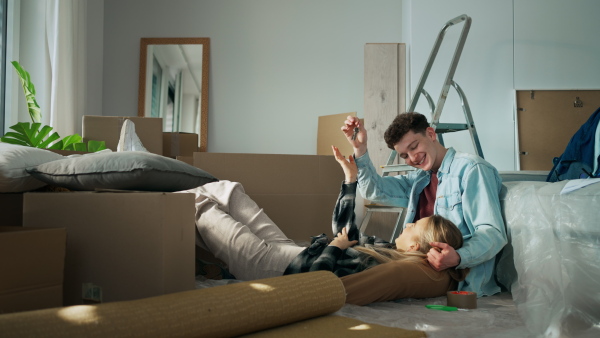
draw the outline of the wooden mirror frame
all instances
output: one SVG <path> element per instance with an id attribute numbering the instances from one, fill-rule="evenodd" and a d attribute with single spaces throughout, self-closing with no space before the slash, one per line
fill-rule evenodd
<path id="1" fill-rule="evenodd" d="M 184 44 L 199 44 L 203 45 L 202 52 L 202 76 L 201 83 L 202 87 L 201 92 L 200 117 L 199 118 L 200 124 L 199 147 L 199 151 L 203 152 L 207 150 L 208 111 L 208 94 L 210 42 L 210 38 L 141 38 L 140 45 L 139 83 L 138 94 L 138 116 L 145 117 L 146 81 L 147 53 L 148 45 L 164 45 L 173 44 L 177 45 Z"/>

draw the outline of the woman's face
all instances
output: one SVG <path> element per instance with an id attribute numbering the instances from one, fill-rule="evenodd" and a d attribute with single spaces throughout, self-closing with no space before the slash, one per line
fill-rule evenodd
<path id="1" fill-rule="evenodd" d="M 426 218 L 422 218 L 415 223 L 408 223 L 399 237 L 395 240 L 396 248 L 406 251 L 418 251 L 420 248 L 419 244 L 417 244 L 428 221 L 429 221 L 429 217 L 424 217 Z"/>

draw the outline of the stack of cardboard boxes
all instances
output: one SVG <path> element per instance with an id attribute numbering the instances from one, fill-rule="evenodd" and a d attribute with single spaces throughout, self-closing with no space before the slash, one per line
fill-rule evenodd
<path id="1" fill-rule="evenodd" d="M 0 308 L 0 313 L 66 305 L 129 300 L 194 289 L 195 285 L 195 207 L 193 194 L 182 193 L 97 191 L 93 192 L 32 192 L 20 194 L 0 194 L 0 208 L 2 212 L 2 225 L 20 225 L 19 231 L 0 231 L 0 248 L 13 252 L 0 251 L 0 302 L 8 304 L 7 298 L 23 307 Z M 197 135 L 163 133 L 160 119 L 131 117 L 137 134 L 145 147 L 152 152 L 179 158 L 214 175 L 218 178 L 242 183 L 246 191 L 290 239 L 306 244 L 312 236 L 331 232 L 331 216 L 344 176 L 342 171 L 328 150 L 322 155 L 232 154 L 197 152 Z M 83 140 L 104 140 L 110 149 L 116 149 L 124 117 L 84 116 Z M 63 276 L 63 265 L 45 263 L 51 256 L 56 261 L 64 258 L 64 281 L 56 276 Z M 318 143 L 336 142 L 341 146 L 348 145 L 343 138 L 335 141 L 325 138 Z M 28 272 L 22 277 L 5 279 L 7 275 L 15 276 L 18 271 Z M 26 262 L 25 258 L 45 265 L 39 268 Z M 334 124 L 338 127 L 345 116 L 337 116 Z M 47 296 L 34 291 L 45 287 Z M 4 242 L 20 243 L 10 249 Z M 35 271 L 41 271 L 48 279 L 41 278 Z M 37 298 L 40 302 L 29 302 Z"/>
<path id="2" fill-rule="evenodd" d="M 152 192 L 30 192 L 19 194 L 0 194 L 1 223 L 0 230 L 0 313 L 39 309 L 67 305 L 137 299 L 193 289 L 195 285 L 194 261 L 195 219 L 194 198 L 192 194 Z M 197 135 L 179 137 L 178 133 L 171 133 L 163 139 L 162 120 L 153 118 L 85 116 L 83 120 L 83 140 L 105 140 L 108 149 L 116 150 L 122 125 L 126 118 L 133 120 L 137 134 L 148 151 L 163 155 L 163 144 L 175 139 L 176 145 L 170 144 L 165 154 L 174 157 L 179 154 L 191 155 L 197 145 Z M 68 156 L 74 152 L 62 152 Z"/>

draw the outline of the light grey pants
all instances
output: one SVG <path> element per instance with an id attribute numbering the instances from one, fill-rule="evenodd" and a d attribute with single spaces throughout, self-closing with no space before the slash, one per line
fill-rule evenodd
<path id="1" fill-rule="evenodd" d="M 297 245 L 283 233 L 265 213 L 245 192 L 240 183 L 225 181 L 220 181 L 182 192 L 194 193 L 196 197 L 196 224 L 199 235 L 196 244 L 209 251 L 228 265 L 230 271 L 238 280 L 251 280 L 272 277 L 281 276 L 289 264 L 304 248 Z"/>

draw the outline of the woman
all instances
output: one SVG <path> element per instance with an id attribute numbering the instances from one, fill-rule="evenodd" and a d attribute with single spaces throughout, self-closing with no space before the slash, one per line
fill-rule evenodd
<path id="1" fill-rule="evenodd" d="M 466 273 L 461 270 L 434 271 L 425 260 L 430 242 L 445 242 L 458 249 L 462 244 L 462 234 L 450 221 L 438 216 L 426 217 L 406 227 L 402 234 L 395 241 L 396 247 L 391 249 L 354 246 L 357 242 L 357 231 L 353 222 L 346 226 L 348 220 L 354 220 L 354 199 L 356 190 L 357 168 L 352 157 L 347 161 L 336 147 L 332 147 L 336 159 L 344 169 L 345 179 L 334 212 L 334 228 L 341 230 L 330 243 L 325 235 L 314 237 L 310 247 L 299 247 L 283 233 L 244 191 L 239 183 L 224 181 L 210 183 L 189 191 L 196 194 L 196 222 L 199 236 L 197 244 L 210 252 L 227 264 L 230 272 L 238 279 L 250 280 L 318 270 L 329 270 L 341 277 L 346 289 L 348 303 L 363 305 L 368 303 L 410 297 L 419 298 L 441 296 L 448 290 L 455 289 L 458 281 L 464 279 Z"/>

